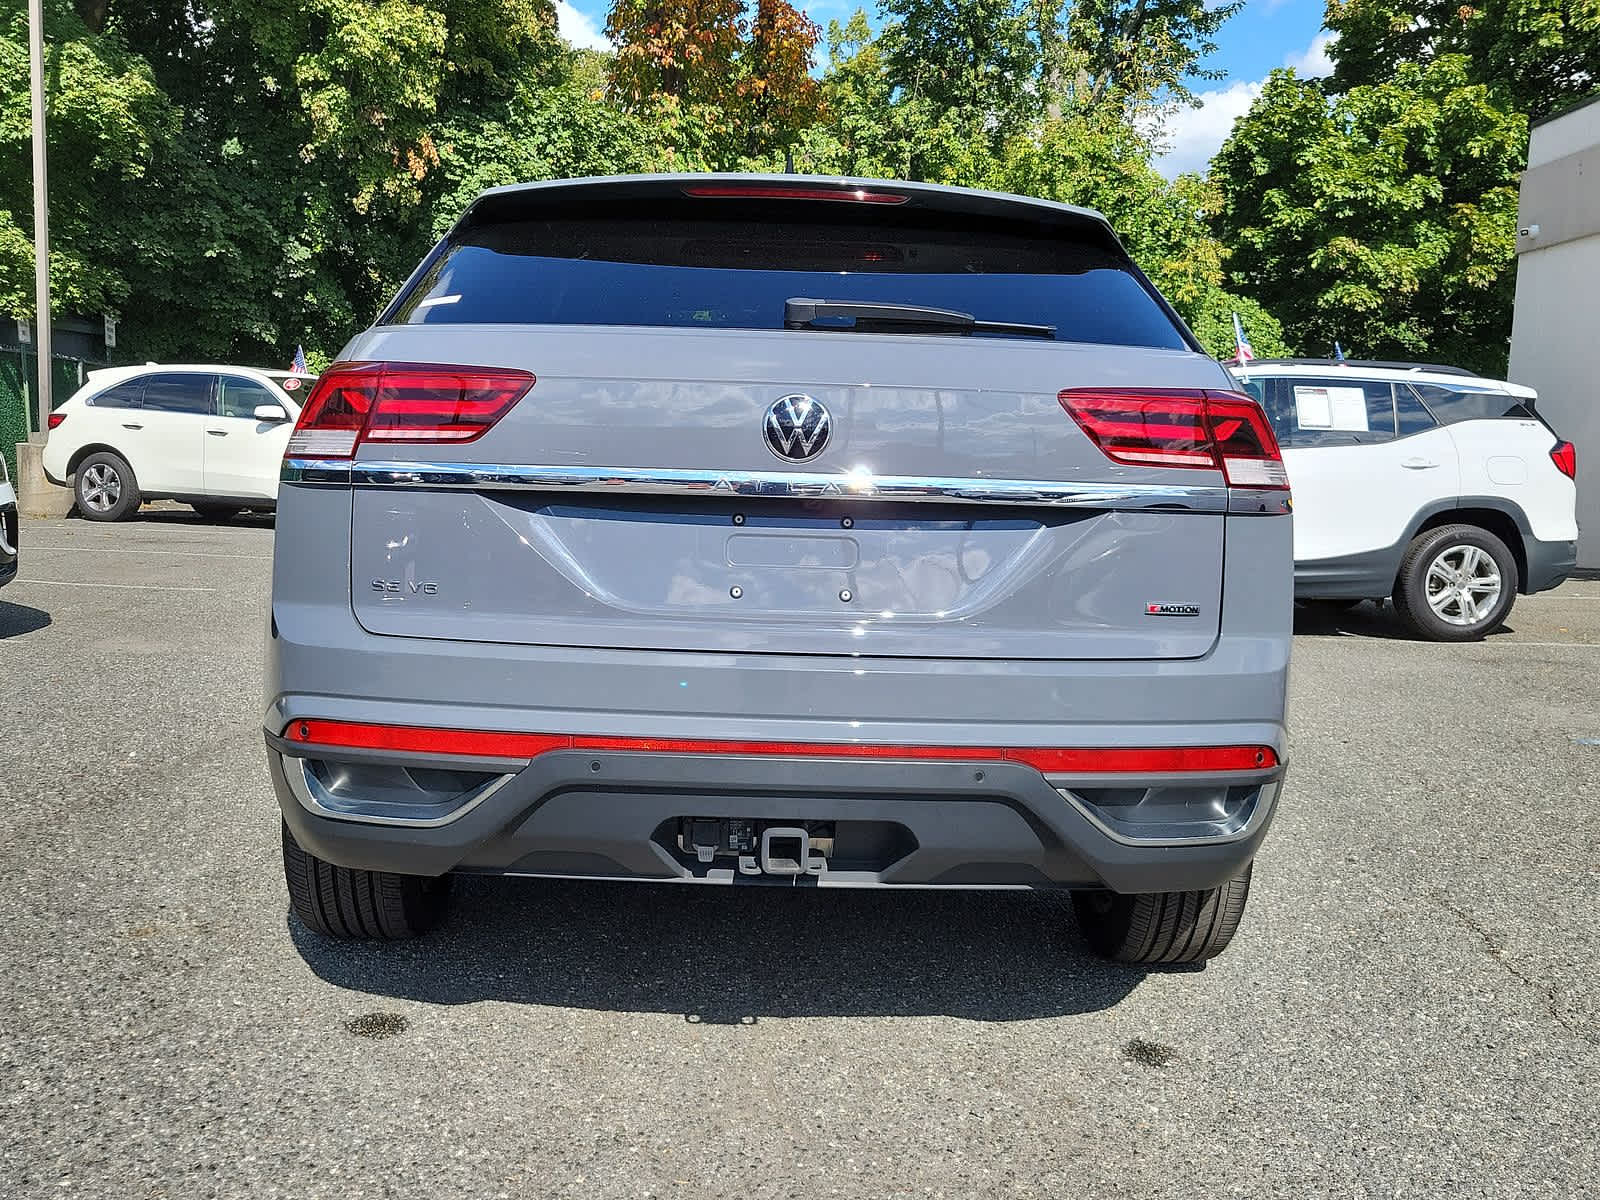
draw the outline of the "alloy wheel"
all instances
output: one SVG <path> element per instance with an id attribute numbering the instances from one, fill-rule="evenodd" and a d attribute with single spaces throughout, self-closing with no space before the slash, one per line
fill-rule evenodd
<path id="1" fill-rule="evenodd" d="M 1441 551 L 1428 566 L 1425 583 L 1427 599 L 1432 610 L 1442 620 L 1454 626 L 1475 626 L 1488 618 L 1498 605 L 1503 589 L 1502 575 L 1494 557 L 1480 547 L 1467 544 L 1455 544 Z"/>
<path id="2" fill-rule="evenodd" d="M 122 482 L 117 471 L 108 464 L 93 464 L 85 470 L 81 498 L 88 507 L 97 512 L 107 512 L 118 502 L 122 493 Z"/>

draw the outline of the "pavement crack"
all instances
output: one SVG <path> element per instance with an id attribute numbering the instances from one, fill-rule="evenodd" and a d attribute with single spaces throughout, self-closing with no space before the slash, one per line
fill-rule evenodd
<path id="1" fill-rule="evenodd" d="M 1555 988 L 1542 983 L 1512 960 L 1494 932 L 1484 926 L 1470 913 L 1454 903 L 1442 893 L 1434 893 L 1435 902 L 1451 914 L 1482 942 L 1487 953 L 1506 972 L 1543 998 L 1545 1010 L 1552 1021 L 1568 1033 L 1591 1045 L 1600 1046 L 1600 1033 L 1573 1021 L 1561 1010 Z"/>

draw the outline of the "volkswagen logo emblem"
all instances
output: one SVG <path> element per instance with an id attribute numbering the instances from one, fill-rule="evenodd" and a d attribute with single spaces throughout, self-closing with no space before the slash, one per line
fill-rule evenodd
<path id="1" fill-rule="evenodd" d="M 780 398 L 768 408 L 763 425 L 765 440 L 770 450 L 779 457 L 792 462 L 806 462 L 820 455 L 828 443 L 831 433 L 831 414 L 821 402 L 805 394 L 791 394 Z"/>

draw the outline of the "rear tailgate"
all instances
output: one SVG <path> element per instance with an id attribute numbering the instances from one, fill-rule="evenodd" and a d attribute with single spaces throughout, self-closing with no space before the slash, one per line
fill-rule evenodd
<path id="1" fill-rule="evenodd" d="M 662 221 L 659 204 L 583 222 L 490 218 L 457 232 L 458 247 L 430 266 L 390 318 L 347 351 L 356 360 L 521 368 L 537 377 L 530 391 L 480 438 L 454 445 L 362 441 L 355 456 L 351 587 L 356 618 L 372 633 L 514 644 L 771 653 L 1025 659 L 1177 658 L 1204 655 L 1219 632 L 1226 492 L 1218 471 L 1113 463 L 1063 410 L 1059 392 L 1081 387 L 1226 388 L 1221 369 L 1193 351 L 1123 259 L 1081 224 L 1036 231 L 1040 275 L 1008 259 L 1010 232 L 962 231 L 965 242 L 992 238 L 1001 270 L 962 242 L 972 277 L 952 279 L 949 214 L 921 218 L 939 226 L 938 237 L 899 223 L 874 230 L 852 206 L 823 205 L 850 217 L 805 215 L 802 234 L 749 230 L 750 213 Z M 958 307 L 985 319 L 1056 324 L 1055 339 L 782 329 L 782 297 L 820 295 Z M 823 406 L 831 425 L 815 456 L 771 440 L 768 413 L 787 396 Z M 794 269 L 775 269 L 773 243 L 802 244 Z M 1074 259 L 1050 254 L 1045 238 L 1066 239 Z"/>

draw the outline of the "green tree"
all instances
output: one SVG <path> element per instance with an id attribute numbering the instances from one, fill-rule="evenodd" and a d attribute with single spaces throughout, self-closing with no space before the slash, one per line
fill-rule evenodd
<path id="1" fill-rule="evenodd" d="M 1329 351 L 1337 338 L 1352 353 L 1401 359 L 1425 357 L 1498 373 L 1505 368 L 1513 286 L 1517 184 L 1527 140 L 1527 117 L 1498 106 L 1487 87 L 1470 81 L 1469 63 L 1463 56 L 1446 55 L 1426 64 L 1400 63 L 1389 82 L 1358 86 L 1330 101 L 1317 84 L 1277 71 L 1214 159 L 1213 170 L 1224 190 L 1216 227 L 1233 252 L 1227 267 L 1233 285 L 1281 317 L 1291 339 L 1306 350 Z"/>
<path id="2" fill-rule="evenodd" d="M 858 9 L 846 24 L 830 21 L 827 34 L 828 58 L 821 82 L 822 103 L 826 118 L 801 132 L 795 152 L 796 165 L 801 171 L 872 177 L 913 177 L 909 159 L 914 130 L 906 119 L 908 106 L 897 101 L 895 87 L 884 64 L 882 47 L 863 10 Z"/>
<path id="3" fill-rule="evenodd" d="M 890 83 L 910 101 L 925 101 L 935 113 L 961 112 L 981 117 L 1002 138 L 1039 109 L 1042 99 L 1033 87 L 1040 63 L 1028 0 L 881 0 L 880 11 L 886 23 L 882 37 L 882 62 Z"/>
<path id="4" fill-rule="evenodd" d="M 1325 24 L 1339 36 L 1333 52 L 1336 66 L 1332 85 L 1339 91 L 1387 82 L 1400 62 L 1429 63 L 1448 55 L 1466 55 L 1468 80 L 1487 85 L 1499 100 L 1538 119 L 1600 89 L 1600 0 L 1375 0 L 1327 0 Z"/>
<path id="5" fill-rule="evenodd" d="M 1015 139 L 991 185 L 1007 190 L 1094 208 L 1106 216 L 1130 253 L 1211 352 L 1221 358 L 1233 352 L 1232 312 L 1239 311 L 1258 356 L 1281 355 L 1289 351 L 1279 322 L 1258 303 L 1225 288 L 1228 251 L 1209 228 L 1208 219 L 1222 203 L 1218 188 L 1191 175 L 1169 183 L 1150 164 L 1152 148 L 1148 136 L 1120 118 L 1113 108 L 1051 120 L 1038 140 Z"/>
<path id="6" fill-rule="evenodd" d="M 820 116 L 821 91 L 811 72 L 821 30 L 804 12 L 782 0 L 757 0 L 748 40 L 741 53 L 739 92 L 739 117 L 746 156 L 755 157 L 791 148 L 802 131 Z"/>
<path id="7" fill-rule="evenodd" d="M 727 169 L 782 155 L 819 113 L 820 89 L 810 73 L 821 30 L 786 0 L 756 0 L 754 20 L 747 20 L 745 0 L 614 0 L 605 29 L 618 48 L 612 66 L 612 90 L 623 107 L 657 127 L 672 152 L 671 164 L 692 169 Z"/>
<path id="8" fill-rule="evenodd" d="M 171 140 L 179 126 L 179 114 L 162 94 L 145 63 L 116 38 L 93 34 L 69 7 L 52 5 L 47 14 L 50 153 L 53 185 L 51 231 L 53 299 L 58 312 L 119 312 L 130 292 L 124 255 L 118 251 L 140 218 L 125 210 L 130 198 L 148 192 L 148 166 L 155 150 Z M 0 307 L 13 316 L 31 315 L 33 296 L 31 117 L 25 5 L 9 1 L 0 20 Z"/>
<path id="9" fill-rule="evenodd" d="M 1093 108 L 1111 101 L 1138 108 L 1157 98 L 1182 103 L 1193 100 L 1189 81 L 1221 79 L 1224 73 L 1201 66 L 1204 59 L 1218 48 L 1216 37 L 1223 24 L 1243 8 L 1243 0 L 1233 0 L 1213 5 L 1204 0 L 1075 0 L 1067 10 L 1059 38 L 1046 40 L 1058 49 L 1054 75 L 1058 85 L 1079 108 Z"/>
<path id="10" fill-rule="evenodd" d="M 1132 254 L 1214 354 L 1232 353 L 1232 312 L 1239 311 L 1259 354 L 1287 353 L 1281 327 L 1263 306 L 1226 288 L 1227 250 L 1207 223 L 1222 203 L 1219 189 L 1190 175 L 1171 184 L 1152 168 L 1147 113 L 1157 97 L 1147 96 L 1139 103 L 1109 87 L 1100 102 L 1087 102 L 1092 84 L 1069 93 L 1056 89 L 1053 63 L 1064 62 L 1062 10 L 1047 3 L 1028 7 L 992 0 L 968 6 L 964 0 L 894 0 L 901 19 L 875 37 L 863 11 L 828 28 L 829 57 L 822 84 L 827 116 L 802 136 L 795 158 L 801 169 L 828 173 L 910 178 L 1000 189 L 1097 208 L 1107 216 Z M 985 10 L 995 19 L 988 40 L 971 36 L 967 22 Z"/>
<path id="11" fill-rule="evenodd" d="M 665 154 L 644 122 L 613 107 L 581 80 L 552 87 L 524 90 L 492 114 L 481 114 L 443 128 L 439 167 L 432 179 L 443 184 L 431 208 L 431 237 L 439 237 L 483 189 L 512 183 L 567 177 L 645 172 L 660 168 Z"/>
<path id="12" fill-rule="evenodd" d="M 606 33 L 617 46 L 612 73 L 613 84 L 624 105 L 636 111 L 647 111 L 659 100 L 667 100 L 683 108 L 705 107 L 723 109 L 733 106 L 735 64 L 748 29 L 744 16 L 744 0 L 615 0 L 607 16 Z"/>

